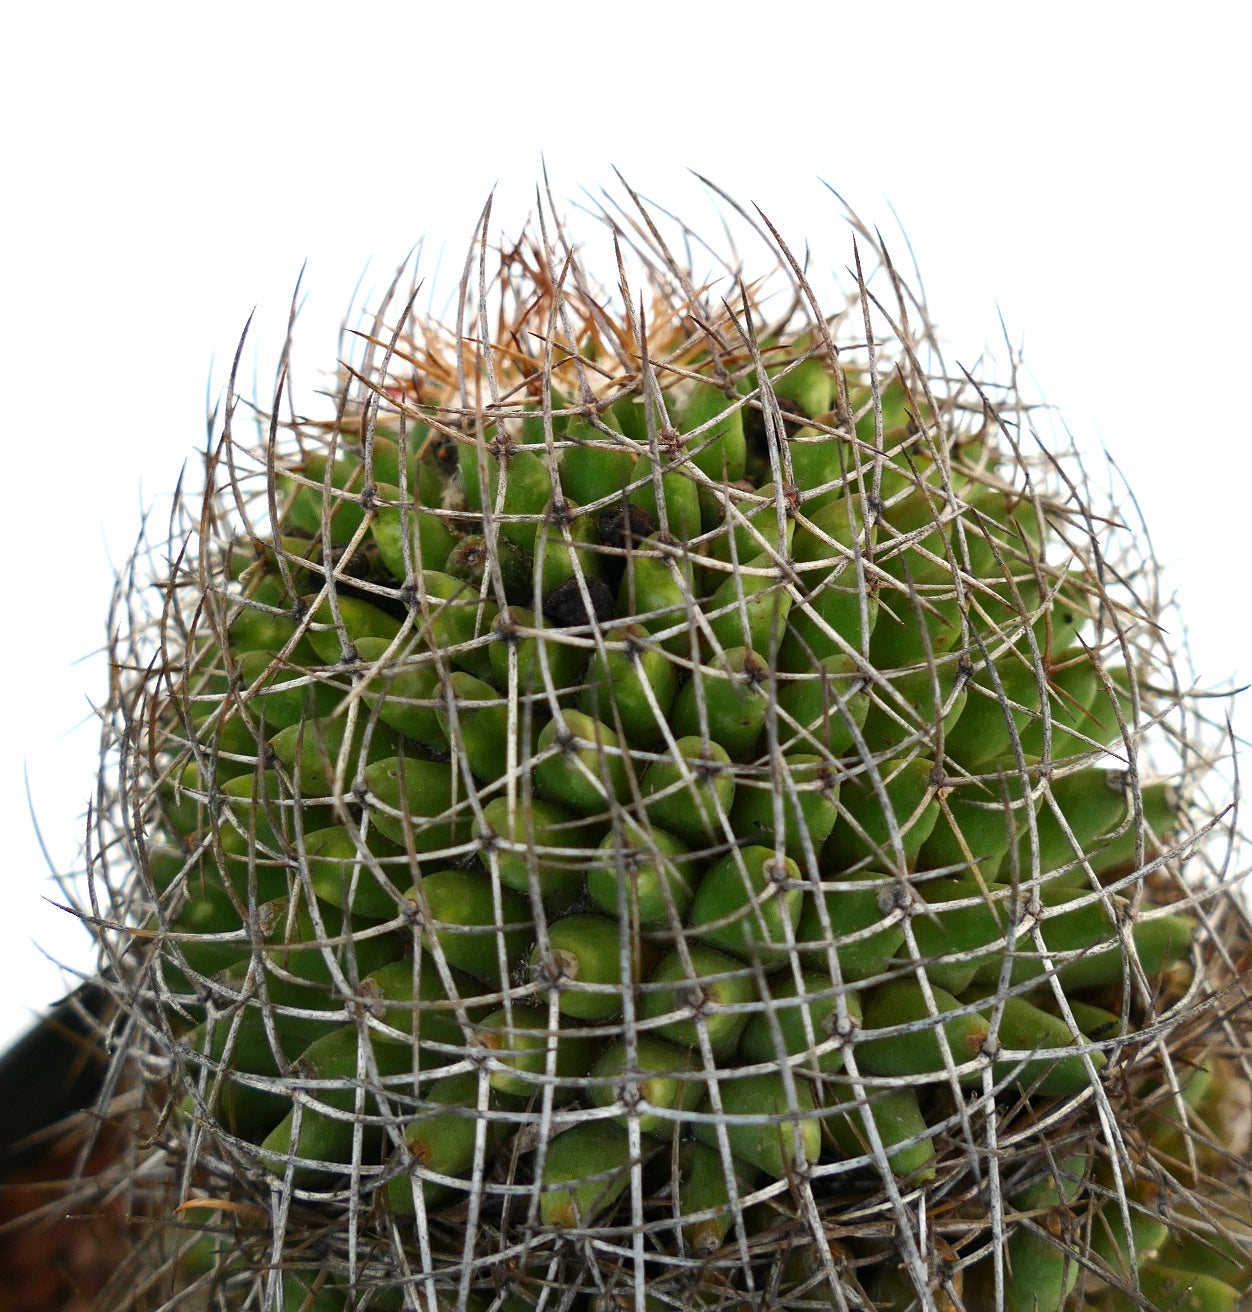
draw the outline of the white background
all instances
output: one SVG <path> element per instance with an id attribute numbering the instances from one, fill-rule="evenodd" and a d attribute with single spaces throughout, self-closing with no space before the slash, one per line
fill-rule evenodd
<path id="1" fill-rule="evenodd" d="M 44 899 L 57 894 L 34 834 L 32 807 L 55 868 L 74 866 L 96 762 L 91 704 L 105 696 L 104 626 L 113 570 L 127 555 L 143 510 L 168 491 L 204 436 L 205 399 L 218 397 L 244 319 L 257 312 L 244 375 L 268 389 L 295 279 L 307 259 L 298 377 L 306 393 L 334 360 L 337 326 L 360 274 L 376 290 L 420 237 L 428 273 L 441 249 L 458 265 L 482 202 L 495 187 L 494 236 L 517 232 L 545 161 L 558 199 L 614 185 L 614 165 L 640 190 L 710 228 L 713 211 L 685 170 L 694 168 L 767 211 L 792 243 L 810 242 L 823 269 L 850 262 L 851 236 L 823 179 L 901 249 L 907 231 L 951 359 L 972 364 L 989 344 L 1005 356 L 999 317 L 1049 400 L 1087 448 L 1109 448 L 1136 488 L 1172 585 L 1183 594 L 1200 681 L 1210 688 L 1252 678 L 1248 330 L 1250 255 L 1245 191 L 1249 133 L 1246 8 L 1223 4 L 763 4 L 750 11 L 726 4 L 269 4 L 23 5 L 7 20 L 0 75 L 5 233 L 0 244 L 3 502 L 0 940 L 0 1046 L 65 987 L 44 953 L 89 970 L 86 943 Z"/>

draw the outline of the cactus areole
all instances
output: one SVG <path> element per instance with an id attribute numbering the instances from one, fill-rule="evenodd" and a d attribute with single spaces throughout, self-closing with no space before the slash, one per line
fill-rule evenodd
<path id="1" fill-rule="evenodd" d="M 447 323 L 399 284 L 359 330 L 330 407 L 306 415 L 282 378 L 271 400 L 245 411 L 231 382 L 207 453 L 203 494 L 177 500 L 171 539 L 138 552 L 121 582 L 94 893 L 105 968 L 129 1019 L 116 1059 L 120 1087 L 140 1090 L 136 1268 L 124 1305 L 216 1308 L 766 1312 L 1234 1306 L 1249 1277 L 1247 919 L 1238 901 L 1221 733 L 1192 686 L 1127 497 L 1106 493 L 1006 380 L 945 361 L 925 312 L 872 232 L 851 221 L 846 300 L 826 306 L 791 247 L 758 215 L 726 203 L 740 252 L 724 259 L 629 191 L 578 239 L 549 210 L 502 250 L 481 222 Z"/>

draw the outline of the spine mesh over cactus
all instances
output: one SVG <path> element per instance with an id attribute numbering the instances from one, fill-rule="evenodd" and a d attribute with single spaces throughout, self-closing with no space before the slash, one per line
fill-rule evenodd
<path id="1" fill-rule="evenodd" d="M 1094 492 L 1072 452 L 1046 449 L 1015 393 L 944 364 L 925 316 L 871 235 L 860 229 L 852 299 L 829 313 L 769 225 L 739 215 L 773 266 L 698 270 L 634 196 L 578 249 L 550 216 L 501 253 L 476 240 L 450 327 L 391 297 L 342 376 L 330 419 L 295 418 L 284 385 L 249 443 L 232 390 L 209 453 L 203 501 L 179 500 L 170 543 L 136 558 L 122 583 L 95 907 L 107 969 L 129 1016 L 117 1071 L 147 1094 L 143 1164 L 129 1182 L 147 1235 L 116 1288 L 116 1306 L 594 1312 L 993 1309 L 1232 1307 L 1250 1278 L 1248 916 L 1234 894 L 1233 831 L 1213 765 L 1224 749 L 1164 624 L 1153 560 L 1119 500 Z"/>

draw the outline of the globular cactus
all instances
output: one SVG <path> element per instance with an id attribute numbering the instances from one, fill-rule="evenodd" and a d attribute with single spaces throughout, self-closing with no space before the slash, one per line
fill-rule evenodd
<path id="1" fill-rule="evenodd" d="M 149 1091 L 148 1164 L 130 1183 L 148 1225 L 119 1303 L 222 1308 L 761 1312 L 1234 1307 L 1249 1275 L 1247 914 L 1235 895 L 1234 832 L 1212 766 L 1223 750 L 1163 620 L 1154 565 L 1121 500 L 1096 493 L 1072 451 L 1047 446 L 1015 392 L 945 364 L 925 315 L 870 232 L 855 230 L 856 281 L 845 307 L 823 310 L 801 265 L 768 225 L 739 214 L 773 265 L 700 268 L 633 195 L 579 248 L 551 215 L 502 252 L 477 235 L 450 327 L 391 297 L 342 375 L 331 415 L 302 418 L 281 384 L 255 441 L 244 440 L 233 386 L 207 456 L 204 499 L 179 501 L 172 538 L 122 579 L 96 907 L 111 979 L 130 1016 L 117 1072 Z"/>

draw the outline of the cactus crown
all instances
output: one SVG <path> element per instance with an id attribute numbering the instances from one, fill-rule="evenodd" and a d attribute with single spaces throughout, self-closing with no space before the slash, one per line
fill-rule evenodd
<path id="1" fill-rule="evenodd" d="M 1167 641 L 1151 553 L 1069 451 L 1046 448 L 1017 393 L 945 365 L 925 312 L 872 234 L 858 224 L 851 300 L 827 314 L 798 259 L 761 218 L 734 211 L 773 267 L 756 282 L 733 260 L 698 274 L 699 241 L 629 195 L 582 251 L 547 211 L 515 246 L 493 251 L 484 214 L 449 327 L 421 317 L 397 286 L 361 334 L 326 419 L 297 416 L 282 384 L 253 441 L 241 437 L 233 384 L 207 456 L 204 497 L 179 500 L 169 544 L 137 556 L 120 582 L 101 845 L 92 870 L 106 971 L 130 1018 L 118 1074 L 142 1072 L 159 1157 L 129 1183 L 167 1218 L 140 1253 L 155 1306 L 476 1309 L 1122 1308 L 1135 1291 L 1163 1306 L 1186 1271 L 1234 1289 L 1249 1267 L 1240 1175 L 1250 1051 L 1239 972 L 1248 921 L 1232 893 L 1231 829 L 1207 773 L 1220 744 Z"/>

